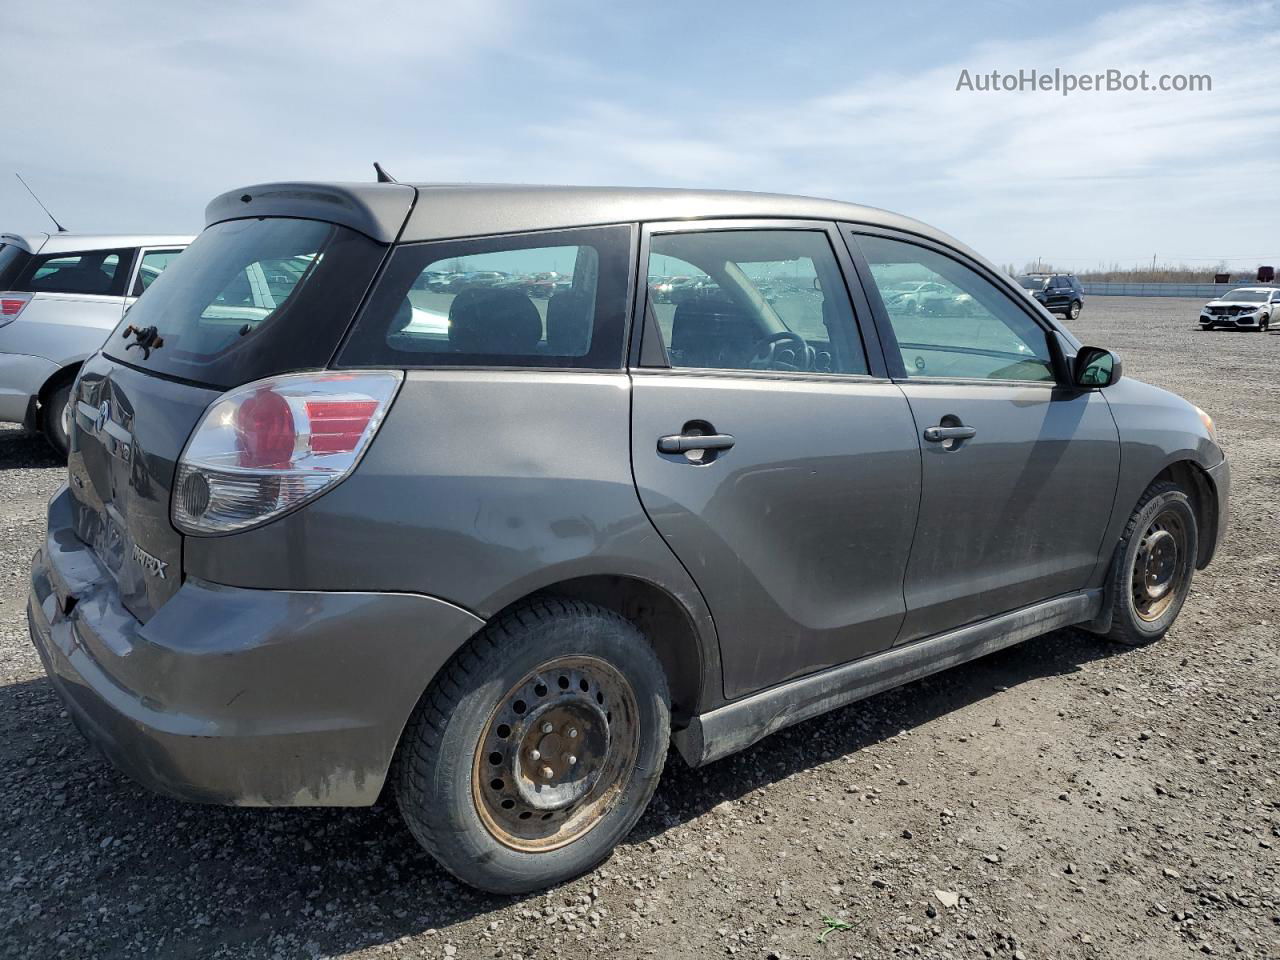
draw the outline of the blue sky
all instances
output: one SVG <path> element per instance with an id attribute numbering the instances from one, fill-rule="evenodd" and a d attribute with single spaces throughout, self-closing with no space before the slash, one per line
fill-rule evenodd
<path id="1" fill-rule="evenodd" d="M 10 173 L 19 170 L 66 225 L 77 231 L 198 231 L 206 201 L 225 189 L 273 179 L 369 179 L 375 158 L 403 180 L 463 180 L 723 187 L 829 196 L 884 207 L 932 222 L 1002 263 L 1042 258 L 1064 266 L 1228 258 L 1241 266 L 1280 261 L 1280 15 L 1276 2 L 1199 2 L 1147 5 L 1020 3 L 729 3 L 469 2 L 224 2 L 201 9 L 154 0 L 114 3 L 67 1 L 13 6 L 4 13 L 6 102 L 0 146 L 0 230 L 45 229 L 43 217 Z M 960 71 L 1075 70 L 1210 74 L 1214 88 L 1208 93 L 957 93 Z"/>

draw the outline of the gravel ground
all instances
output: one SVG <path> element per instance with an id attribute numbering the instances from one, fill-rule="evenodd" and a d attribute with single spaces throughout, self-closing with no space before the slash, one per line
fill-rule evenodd
<path id="1" fill-rule="evenodd" d="M 1075 328 L 1082 338 L 1120 350 L 1130 374 L 1178 391 L 1213 414 L 1234 468 L 1233 527 L 1216 564 L 1197 576 L 1191 598 L 1169 637 L 1149 649 L 1117 649 L 1076 630 L 1058 632 L 783 732 L 738 756 L 693 772 L 674 756 L 649 813 L 609 862 L 593 874 L 541 896 L 496 899 L 460 888 L 415 847 L 393 810 L 236 810 L 185 805 L 150 795 L 116 773 L 87 748 L 64 715 L 28 642 L 23 612 L 28 560 L 42 534 L 44 502 L 63 474 L 38 440 L 0 430 L 0 723 L 7 734 L 0 746 L 0 954 L 29 957 L 564 957 L 611 956 L 1165 958 L 1199 953 L 1280 958 L 1280 765 L 1276 756 L 1280 537 L 1280 336 L 1194 330 L 1197 300 L 1091 298 Z"/>

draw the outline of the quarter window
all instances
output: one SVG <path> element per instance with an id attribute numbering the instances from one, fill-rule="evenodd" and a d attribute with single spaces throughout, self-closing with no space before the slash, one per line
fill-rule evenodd
<path id="1" fill-rule="evenodd" d="M 358 321 L 341 356 L 342 364 L 358 366 L 392 363 L 402 366 L 540 366 L 620 369 L 628 276 L 629 227 L 618 226 L 480 239 L 406 245 L 397 249 L 365 312 Z"/>
<path id="2" fill-rule="evenodd" d="M 868 370 L 839 268 L 825 232 L 813 230 L 730 231 L 658 234 L 651 239 L 647 275 L 650 307 L 672 367 L 817 373 L 867 374 Z"/>
<path id="3" fill-rule="evenodd" d="M 141 295 L 182 250 L 147 250 L 143 252 L 131 295 L 136 297 Z"/>
<path id="4" fill-rule="evenodd" d="M 876 236 L 860 236 L 856 239 L 869 265 L 908 377 L 922 377 L 1022 381 L 1054 381 L 1053 368 L 1046 331 L 991 282 L 956 260 L 917 245 Z"/>

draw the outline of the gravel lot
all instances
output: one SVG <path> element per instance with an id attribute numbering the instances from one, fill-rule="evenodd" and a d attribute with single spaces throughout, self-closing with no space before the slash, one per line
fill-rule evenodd
<path id="1" fill-rule="evenodd" d="M 1176 390 L 1214 415 L 1234 468 L 1232 531 L 1214 566 L 1196 577 L 1192 596 L 1170 636 L 1150 649 L 1117 649 L 1075 630 L 1059 632 L 775 735 L 741 755 L 692 772 L 673 756 L 651 810 L 603 869 L 546 894 L 516 899 L 477 895 L 454 883 L 419 852 L 392 809 L 273 811 L 191 807 L 147 794 L 91 753 L 60 709 L 27 638 L 24 614 L 28 561 L 42 534 L 44 503 L 64 474 L 37 439 L 0 429 L 0 772 L 0 955 L 31 957 L 582 957 L 593 956 L 1168 958 L 1200 953 L 1280 958 L 1280 763 L 1277 759 L 1280 595 L 1280 336 L 1194 330 L 1198 300 L 1091 298 L 1075 328 L 1080 337 L 1121 351 L 1130 375 Z"/>

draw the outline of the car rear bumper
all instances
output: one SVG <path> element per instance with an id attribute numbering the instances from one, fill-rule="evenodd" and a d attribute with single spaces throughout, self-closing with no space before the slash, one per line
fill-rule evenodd
<path id="1" fill-rule="evenodd" d="M 5 353 L 0 353 L 0 422 L 23 423 L 27 416 L 31 399 L 36 396 L 43 385 L 59 368 L 55 363 L 42 357 Z"/>
<path id="2" fill-rule="evenodd" d="M 443 601 L 421 595 L 251 590 L 190 579 L 143 625 L 121 605 L 114 583 L 89 547 L 73 535 L 65 487 L 50 501 L 47 543 L 33 558 L 27 615 L 31 636 L 53 685 L 83 734 L 123 771 L 150 789 L 187 800 L 243 805 L 368 805 L 378 798 L 402 729 L 425 686 L 456 648 L 484 624 L 476 616 Z"/>

